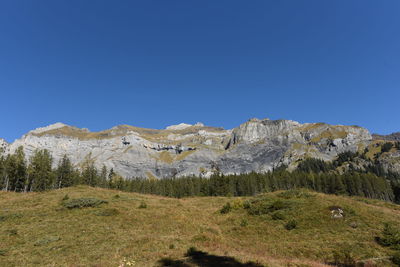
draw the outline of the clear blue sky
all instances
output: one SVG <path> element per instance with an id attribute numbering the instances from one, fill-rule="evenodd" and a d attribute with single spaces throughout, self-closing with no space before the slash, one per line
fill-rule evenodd
<path id="1" fill-rule="evenodd" d="M 249 1 L 189 1 L 150 1 L 63 1 L 1 0 L 0 8 L 0 136 L 11 142 L 31 129 L 59 121 L 92 130 L 102 130 L 122 123 L 143 127 L 160 128 L 182 122 L 193 123 L 200 121 L 208 125 L 232 128 L 252 117 L 277 119 L 282 118 L 306 122 L 322 122 L 364 126 L 373 132 L 388 133 L 400 130 L 400 1 L 337 0 Z"/>

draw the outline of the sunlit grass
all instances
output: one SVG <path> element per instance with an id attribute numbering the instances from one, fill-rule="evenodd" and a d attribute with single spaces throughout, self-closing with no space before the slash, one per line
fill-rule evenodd
<path id="1" fill-rule="evenodd" d="M 353 257 L 357 260 L 378 257 L 388 257 L 389 250 L 380 246 L 375 242 L 375 238 L 382 230 L 384 222 L 399 222 L 400 215 L 397 205 L 389 205 L 377 200 L 366 203 L 359 198 L 342 197 L 313 193 L 296 195 L 277 192 L 250 198 L 209 197 L 177 199 L 123 192 L 111 190 L 79 186 L 49 192 L 24 194 L 0 192 L 0 266 L 118 266 L 124 262 L 132 262 L 137 266 L 155 266 L 161 258 L 181 259 L 189 247 L 195 247 L 200 250 L 216 255 L 226 255 L 234 257 L 242 262 L 253 261 L 270 266 L 286 266 L 290 263 L 306 266 L 324 266 L 322 262 L 333 262 L 335 253 L 350 249 Z M 251 202 L 256 200 L 271 203 L 278 200 L 287 201 L 289 206 L 280 210 L 283 219 L 273 219 L 274 212 L 251 216 L 243 203 Z M 94 207 L 69 209 L 61 205 L 67 194 L 69 199 L 91 198 L 108 201 Z M 345 210 L 344 219 L 331 219 L 330 206 L 340 206 Z M 293 218 L 297 223 L 296 228 L 289 231 L 284 226 Z M 233 209 L 222 215 L 220 210 L 229 201 Z"/>

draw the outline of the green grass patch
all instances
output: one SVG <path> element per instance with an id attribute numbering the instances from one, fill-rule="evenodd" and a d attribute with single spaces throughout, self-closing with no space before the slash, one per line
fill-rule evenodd
<path id="1" fill-rule="evenodd" d="M 108 201 L 103 200 L 95 198 L 78 198 L 74 199 L 68 199 L 64 201 L 62 201 L 62 206 L 69 209 L 83 208 L 90 207 L 96 207 L 104 203 L 108 203 Z"/>

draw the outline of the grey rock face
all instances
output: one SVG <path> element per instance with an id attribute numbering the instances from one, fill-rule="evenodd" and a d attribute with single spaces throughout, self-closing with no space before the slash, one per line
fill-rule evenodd
<path id="1" fill-rule="evenodd" d="M 4 139 L 0 138 L 0 151 L 5 151 L 7 150 L 9 145 L 8 142 L 7 143 Z"/>
<path id="2" fill-rule="evenodd" d="M 396 141 L 400 141 L 400 132 L 395 132 L 397 133 L 393 133 L 388 135 L 384 135 L 374 134 L 372 135 L 374 139 L 375 140 L 379 140 Z"/>
<path id="3" fill-rule="evenodd" d="M 167 177 L 191 175 L 209 176 L 213 172 L 218 171 L 226 174 L 231 173 L 265 172 L 284 164 L 295 166 L 298 160 L 305 157 L 315 157 L 330 161 L 339 153 L 346 151 L 356 151 L 363 145 L 369 144 L 373 138 L 366 129 L 355 126 L 336 126 L 320 123 L 313 123 L 301 124 L 297 122 L 288 120 L 252 119 L 231 130 L 205 126 L 200 123 L 194 125 L 182 124 L 168 127 L 163 130 L 147 129 L 124 125 L 100 132 L 93 132 L 59 123 L 31 131 L 11 144 L 4 143 L 6 153 L 13 153 L 19 146 L 23 146 L 28 159 L 36 149 L 47 149 L 51 152 L 54 159 L 55 166 L 64 154 L 68 155 L 74 164 L 79 167 L 84 161 L 92 160 L 99 169 L 104 164 L 107 168 L 111 168 L 125 177 Z"/>

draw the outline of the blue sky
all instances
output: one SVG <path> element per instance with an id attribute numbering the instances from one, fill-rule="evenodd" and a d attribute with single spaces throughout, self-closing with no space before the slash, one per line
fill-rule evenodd
<path id="1" fill-rule="evenodd" d="M 372 1 L 365 0 L 353 1 L 348 0 L 238 1 L 162 1 L 60 1 L 2 0 L 0 5 L 0 136 L 11 142 L 31 129 L 60 121 L 69 124 L 94 130 L 107 129 L 119 123 L 151 128 L 161 128 L 182 122 L 193 123 L 200 121 L 208 125 L 232 128 L 252 117 L 278 119 L 283 118 L 306 122 L 325 122 L 335 124 L 361 125 L 373 132 L 388 133 L 400 130 L 400 0 Z"/>

